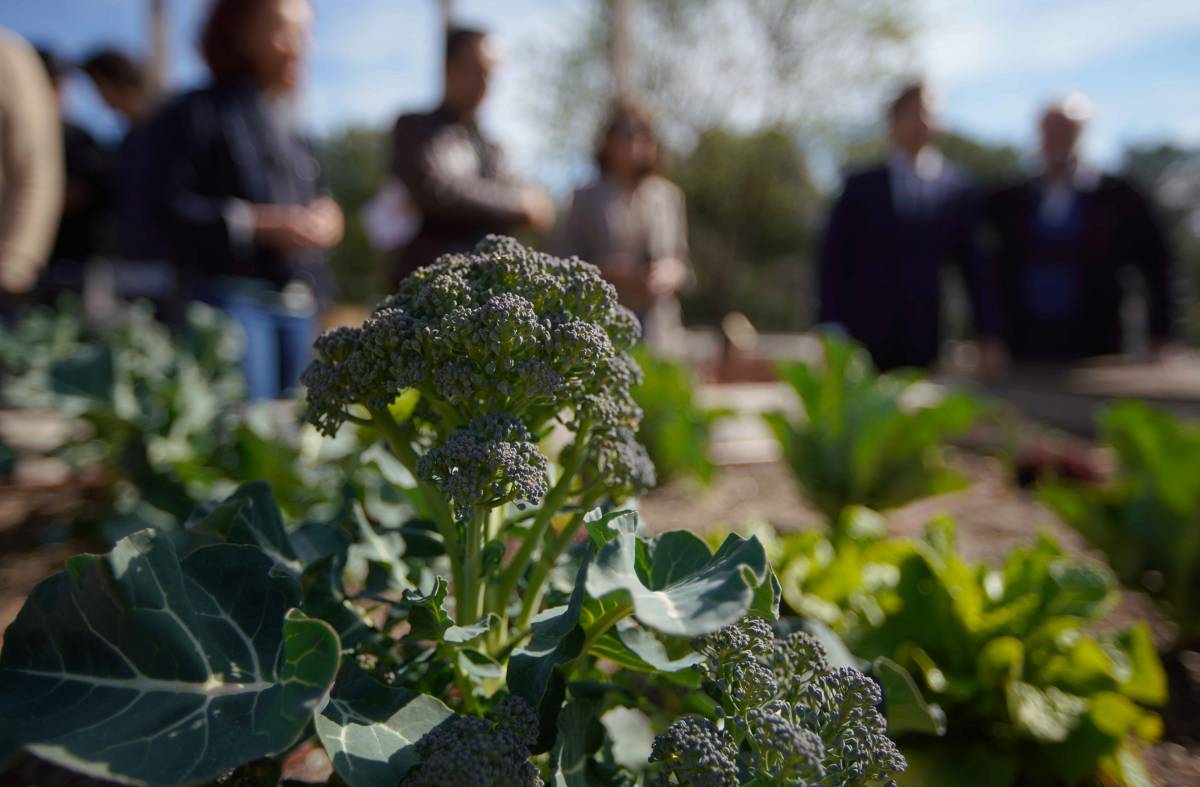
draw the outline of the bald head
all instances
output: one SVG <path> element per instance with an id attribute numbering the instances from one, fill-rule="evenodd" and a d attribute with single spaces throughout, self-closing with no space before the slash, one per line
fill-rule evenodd
<path id="1" fill-rule="evenodd" d="M 1074 95 L 1049 105 L 1042 113 L 1039 124 L 1042 156 L 1048 175 L 1059 176 L 1069 174 L 1077 159 L 1078 144 L 1086 123 L 1090 116 L 1090 105 L 1084 96 Z"/>

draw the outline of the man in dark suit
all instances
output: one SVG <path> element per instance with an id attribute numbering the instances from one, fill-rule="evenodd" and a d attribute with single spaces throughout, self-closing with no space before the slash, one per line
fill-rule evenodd
<path id="1" fill-rule="evenodd" d="M 486 234 L 526 226 L 544 234 L 554 223 L 554 206 L 543 190 L 515 181 L 506 169 L 501 149 L 483 136 L 476 117 L 485 98 L 496 59 L 495 45 L 490 36 L 479 30 L 457 28 L 448 33 L 445 52 L 445 89 L 442 104 L 432 112 L 402 115 L 393 131 L 393 174 L 404 187 L 422 219 L 416 236 L 398 252 L 390 275 L 394 284 L 420 266 L 428 265 L 443 253 L 467 251 Z"/>
<path id="2" fill-rule="evenodd" d="M 906 86 L 890 105 L 888 116 L 893 151 L 886 161 L 848 177 L 834 207 L 821 245 L 819 265 L 820 321 L 837 324 L 868 349 L 876 365 L 883 370 L 905 366 L 928 367 L 939 357 L 941 281 L 944 264 L 951 261 L 961 266 L 974 305 L 976 333 L 982 338 L 983 359 L 989 366 L 998 363 L 995 353 L 995 311 L 989 306 L 983 266 L 972 239 L 978 198 L 968 178 L 931 146 L 935 128 L 927 90 L 919 83 Z"/>
<path id="3" fill-rule="evenodd" d="M 1014 360 L 1070 360 L 1121 352 L 1129 343 L 1123 333 L 1120 308 L 1126 289 L 1122 274 L 1126 268 L 1137 268 L 1144 283 L 1148 330 L 1152 346 L 1164 345 L 1171 333 L 1170 253 L 1148 202 L 1125 178 L 1099 172 L 1080 160 L 1077 146 L 1089 112 L 1087 99 L 1077 95 L 1048 107 L 1040 119 L 1043 172 L 991 195 L 983 212 L 991 243 L 990 256 L 999 281 L 1003 307 L 1004 339 Z"/>

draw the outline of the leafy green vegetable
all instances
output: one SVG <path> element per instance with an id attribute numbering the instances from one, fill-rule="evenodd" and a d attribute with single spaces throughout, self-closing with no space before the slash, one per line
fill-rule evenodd
<path id="1" fill-rule="evenodd" d="M 759 539 L 731 536 L 714 550 L 690 533 L 640 533 L 638 516 L 616 507 L 653 483 L 653 468 L 634 438 L 642 415 L 629 394 L 640 373 L 627 352 L 637 339 L 637 324 L 593 266 L 534 253 L 509 239 L 491 237 L 469 255 L 451 255 L 413 275 L 358 329 L 339 329 L 318 340 L 318 358 L 306 373 L 308 420 L 331 439 L 320 449 L 348 489 L 330 506 L 298 505 L 300 516 L 285 515 L 266 480 L 245 482 L 219 502 L 197 505 L 194 515 L 163 513 L 163 530 L 136 531 L 105 557 L 80 557 L 37 589 L 10 630 L 0 657 L 0 741 L 92 775 L 153 784 L 278 776 L 278 760 L 307 736 L 327 750 L 340 780 L 354 785 L 537 785 L 546 780 L 633 787 L 645 766 L 605 726 L 615 712 L 654 711 L 631 686 L 687 695 L 688 710 L 712 710 L 712 698 L 695 690 L 705 653 L 694 641 L 748 617 L 775 619 L 781 592 Z M 857 673 L 795 698 L 785 717 L 835 735 L 821 744 L 842 768 L 875 767 L 885 739 L 868 706 L 879 699 L 876 685 Z M 125 374 L 122 358 L 91 349 L 58 372 L 77 392 L 98 379 L 104 383 L 79 412 L 105 413 L 136 439 L 153 435 L 104 397 Z M 275 489 L 281 496 L 305 498 L 314 491 L 307 474 L 275 471 L 259 445 L 236 464 L 298 489 Z M 228 467 L 195 454 L 177 480 L 189 498 Z M 808 738 L 777 739 L 771 755 L 795 759 L 809 754 Z M 675 712 L 647 714 L 641 730 L 665 728 Z"/>
<path id="2" fill-rule="evenodd" d="M 1063 481 L 1044 482 L 1038 491 L 1041 500 L 1103 552 L 1123 583 L 1150 592 L 1179 628 L 1178 641 L 1183 647 L 1200 640 L 1200 471 L 1200 427 L 1183 422 L 1140 402 L 1114 404 L 1101 415 L 1101 433 L 1116 455 L 1118 466 L 1116 477 L 1098 487 Z"/>
<path id="3" fill-rule="evenodd" d="M 634 399 L 644 412 L 637 436 L 646 449 L 656 468 L 659 482 L 680 478 L 691 478 L 706 484 L 712 481 L 716 468 L 709 455 L 709 439 L 713 423 L 729 413 L 725 410 L 704 408 L 696 400 L 697 381 L 690 367 L 685 362 L 655 356 L 643 346 L 638 348 L 634 356 L 642 370 L 644 380 L 632 390 Z"/>
<path id="4" fill-rule="evenodd" d="M 795 389 L 803 407 L 803 416 L 795 422 L 779 412 L 764 415 L 781 447 L 783 455 L 807 498 L 832 522 L 836 522 L 843 508 L 855 504 L 884 509 L 961 486 L 961 479 L 944 467 L 939 451 L 943 440 L 965 431 L 982 411 L 976 400 L 962 393 L 936 394 L 914 373 L 877 374 L 864 350 L 847 341 L 828 334 L 822 338 L 824 365 L 818 368 L 796 363 L 781 364 L 776 370 L 781 380 Z"/>
<path id="5" fill-rule="evenodd" d="M 453 716 L 452 711 L 435 698 L 383 685 L 351 662 L 342 666 L 328 704 L 315 721 L 315 729 L 337 772 L 347 783 L 359 787 L 394 787 L 403 776 L 420 762 L 415 746 L 426 734 Z"/>
<path id="6" fill-rule="evenodd" d="M 14 408 L 50 408 L 65 417 L 82 422 L 86 428 L 68 431 L 69 439 L 53 453 L 74 466 L 100 466 L 109 483 L 108 506 L 88 513 L 87 520 L 75 523 L 85 537 L 99 536 L 110 543 L 143 527 L 162 527 L 187 518 L 197 503 L 229 494 L 241 480 L 267 479 L 281 492 L 290 516 L 303 519 L 316 507 L 338 506 L 347 478 L 343 466 L 301 454 L 299 429 L 287 427 L 281 406 L 265 404 L 245 405 L 243 380 L 238 363 L 243 339 L 233 323 L 214 309 L 198 303 L 190 305 L 182 324 L 171 329 L 155 320 L 148 304 L 133 304 L 123 310 L 119 321 L 104 333 L 87 330 L 76 310 L 65 304 L 57 316 L 36 310 L 9 328 L 0 327 L 0 401 Z"/>
<path id="7" fill-rule="evenodd" d="M 915 784 L 966 785 L 974 777 L 960 768 L 975 741 L 986 740 L 988 756 L 1000 766 L 998 784 L 1013 784 L 1020 778 L 1052 778 L 1070 784 L 1100 773 L 1114 784 L 1139 785 L 1144 772 L 1137 754 L 1141 742 L 1156 739 L 1161 722 L 1151 709 L 1166 702 L 1166 679 L 1144 623 L 1120 632 L 1088 633 L 1115 601 L 1114 580 L 1106 566 L 1067 556 L 1048 536 L 1010 553 L 998 569 L 966 562 L 956 551 L 953 524 L 936 520 L 921 539 L 886 539 L 870 534 L 854 538 L 805 533 L 783 538 L 778 548 L 785 560 L 780 573 L 784 599 L 797 613 L 817 615 L 843 637 L 854 655 L 869 660 L 889 658 L 915 677 L 926 700 L 945 709 L 948 735 L 938 740 L 920 739 L 921 723 L 909 728 L 889 712 L 904 751 L 914 750 Z"/>
<path id="8" fill-rule="evenodd" d="M 250 760 L 284 751 L 297 741 L 329 693 L 339 662 L 339 643 L 331 627 L 294 609 L 302 599 L 298 581 L 277 571 L 275 561 L 253 546 L 220 544 L 199 549 L 180 562 L 169 540 L 154 531 L 141 531 L 119 542 L 108 555 L 73 557 L 65 571 L 39 584 L 6 634 L 0 662 L 0 743 L 5 751 L 24 747 L 41 757 L 95 777 L 154 784 L 177 784 L 207 780 Z"/>

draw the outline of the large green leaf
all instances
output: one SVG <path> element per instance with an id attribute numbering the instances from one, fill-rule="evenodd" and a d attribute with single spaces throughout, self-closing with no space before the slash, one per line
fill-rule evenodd
<path id="1" fill-rule="evenodd" d="M 384 685 L 353 664 L 345 664 L 340 672 L 327 705 L 315 721 L 316 731 L 337 772 L 346 783 L 355 787 L 392 787 L 420 760 L 413 747 L 425 734 L 452 716 L 452 711 L 436 698 Z"/>
<path id="2" fill-rule="evenodd" d="M 300 585 L 267 555 L 251 545 L 222 544 L 201 548 L 180 562 L 167 538 L 149 529 L 122 539 L 107 556 L 81 555 L 68 562 L 67 570 L 39 583 L 6 634 L 0 670 L 0 748 L 24 747 L 41 757 L 92 776 L 135 783 L 178 784 L 205 781 L 246 762 L 288 749 L 300 736 L 332 686 L 339 662 L 339 641 L 330 626 L 292 609 L 300 600 Z"/>
<path id="3" fill-rule="evenodd" d="M 590 597 L 600 600 L 611 599 L 627 605 L 637 619 L 646 626 L 668 635 L 692 637 L 712 632 L 742 619 L 755 602 L 758 589 L 773 579 L 763 547 L 755 536 L 747 540 L 731 533 L 715 554 L 695 535 L 681 531 L 664 534 L 654 539 L 639 539 L 626 520 L 612 520 L 620 529 L 598 552 L 586 574 L 586 588 Z"/>
<path id="4" fill-rule="evenodd" d="M 188 525 L 193 532 L 216 538 L 227 543 L 253 545 L 276 560 L 280 565 L 297 574 L 303 570 L 303 564 L 299 558 L 284 524 L 273 490 L 268 482 L 259 480 L 242 484 L 226 499 L 216 504 L 200 506 Z"/>
<path id="5" fill-rule="evenodd" d="M 946 733 L 946 716 L 939 706 L 926 702 L 911 675 L 902 667 L 890 659 L 878 658 L 872 666 L 872 676 L 880 685 L 884 695 L 885 709 L 889 736 L 895 738 L 907 733 L 923 735 L 940 736 Z"/>
<path id="6" fill-rule="evenodd" d="M 540 708 L 548 691 L 561 695 L 565 687 L 562 677 L 557 675 L 556 667 L 574 660 L 581 652 L 586 637 L 580 622 L 584 601 L 584 589 L 588 568 L 586 564 L 580 568 L 575 589 L 567 605 L 546 609 L 532 620 L 530 641 L 513 653 L 508 663 L 507 680 L 511 693 L 524 699 L 533 707 Z"/>

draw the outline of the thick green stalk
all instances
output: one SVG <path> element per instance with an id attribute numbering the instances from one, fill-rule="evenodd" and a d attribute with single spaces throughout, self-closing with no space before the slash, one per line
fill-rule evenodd
<path id="1" fill-rule="evenodd" d="M 418 480 L 418 489 L 429 510 L 442 537 L 451 566 L 452 578 L 456 594 L 463 585 L 463 569 L 457 534 L 457 524 L 446 501 L 437 490 Z M 391 452 L 415 479 L 418 460 L 416 452 L 406 436 L 387 410 L 371 410 L 372 422 L 383 436 Z"/>
<path id="2" fill-rule="evenodd" d="M 569 677 L 578 667 L 580 661 L 586 657 L 588 652 L 595 642 L 618 622 L 631 614 L 633 608 L 631 602 L 621 602 L 602 614 L 593 624 L 587 633 L 579 654 L 562 673 L 565 677 Z"/>
<path id="3" fill-rule="evenodd" d="M 562 475 L 543 501 L 520 548 L 509 564 L 501 573 L 495 598 L 502 604 L 506 604 L 516 590 L 517 584 L 532 560 L 534 552 L 542 545 L 554 516 L 567 501 L 576 477 L 582 469 L 586 456 L 586 425 L 578 433 L 562 463 Z M 499 614 L 503 609 L 496 609 Z"/>
<path id="4" fill-rule="evenodd" d="M 579 529 L 584 523 L 585 516 L 591 508 L 604 495 L 602 490 L 585 495 L 579 502 L 579 509 L 566 526 L 549 540 L 532 570 L 522 601 L 522 608 L 516 624 L 521 627 L 526 626 L 536 612 L 544 592 L 544 586 L 558 559 L 570 545 Z"/>
<path id="5" fill-rule="evenodd" d="M 460 625 L 468 625 L 476 622 L 480 617 L 480 604 L 484 581 L 482 574 L 482 550 L 486 529 L 487 511 L 475 511 L 466 524 L 465 535 L 465 556 L 463 568 L 462 585 L 456 589 L 456 597 L 455 620 Z"/>

